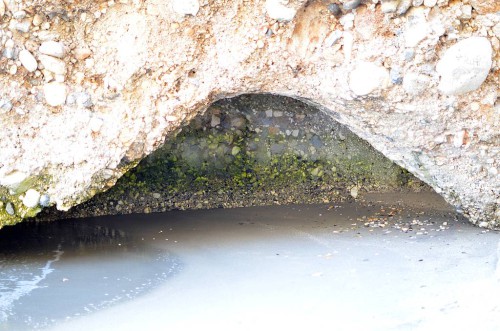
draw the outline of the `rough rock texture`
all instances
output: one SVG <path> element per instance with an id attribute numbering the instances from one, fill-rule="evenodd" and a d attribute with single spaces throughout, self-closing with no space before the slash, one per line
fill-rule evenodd
<path id="1" fill-rule="evenodd" d="M 426 182 L 480 226 L 493 227 L 500 225 L 500 105 L 498 100 L 500 80 L 499 8 L 496 1 L 362 1 L 216 1 L 121 0 L 117 1 L 26 1 L 0 0 L 0 119 L 2 127 L 0 134 L 0 218 L 3 224 L 13 223 L 40 210 L 43 205 L 56 204 L 59 209 L 67 209 L 112 186 L 123 173 L 159 146 L 191 118 L 218 99 L 243 93 L 273 93 L 294 97 L 327 109 L 333 117 L 387 156 Z M 460 42 L 480 44 L 483 51 L 457 52 Z M 34 197 L 39 197 L 39 204 L 33 207 Z"/>

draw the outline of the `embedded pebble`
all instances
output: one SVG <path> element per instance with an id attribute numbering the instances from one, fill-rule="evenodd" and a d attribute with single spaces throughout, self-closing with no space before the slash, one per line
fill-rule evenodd
<path id="1" fill-rule="evenodd" d="M 31 23 L 28 21 L 22 21 L 24 22 L 20 22 L 16 24 L 15 25 L 15 29 L 20 32 L 25 33 L 29 32 L 30 30 Z"/>
<path id="2" fill-rule="evenodd" d="M 92 117 L 89 123 L 89 126 L 92 132 L 99 132 L 101 129 L 103 124 L 103 120 L 97 117 Z"/>
<path id="3" fill-rule="evenodd" d="M 37 190 L 31 189 L 29 189 L 25 194 L 23 199 L 22 200 L 24 205 L 29 208 L 33 208 L 37 206 L 39 202 L 40 198 L 40 194 Z"/>
<path id="4" fill-rule="evenodd" d="M 42 195 L 41 196 L 39 202 L 40 205 L 44 207 L 48 207 L 50 204 L 50 196 L 46 194 Z"/>
<path id="5" fill-rule="evenodd" d="M 441 92 L 447 95 L 457 95 L 469 92 L 478 89 L 485 80 L 492 65 L 492 48 L 490 42 L 485 37 L 471 37 L 457 43 L 448 49 L 436 65 L 436 70 L 441 77 L 440 83 L 438 87 Z"/>
<path id="6" fill-rule="evenodd" d="M 381 4 L 381 9 L 383 13 L 392 13 L 396 12 L 398 5 L 399 1 L 397 0 L 390 0 L 386 1 L 382 1 Z"/>
<path id="7" fill-rule="evenodd" d="M 285 6 L 285 2 L 281 0 L 266 0 L 265 7 L 267 13 L 269 17 L 276 20 L 285 21 L 290 21 L 296 16 L 296 11 L 293 9 Z"/>
<path id="8" fill-rule="evenodd" d="M 10 202 L 8 202 L 5 209 L 8 214 L 12 216 L 13 214 L 14 216 L 15 212 L 13 204 Z"/>
<path id="9" fill-rule="evenodd" d="M 342 13 L 339 5 L 334 3 L 332 3 L 328 5 L 327 8 L 335 17 L 337 17 L 341 16 Z"/>
<path id="10" fill-rule="evenodd" d="M 11 111 L 13 106 L 11 102 L 11 101 L 4 99 L 0 99 L 0 112 L 5 113 L 10 111 L 10 109 Z"/>
<path id="11" fill-rule="evenodd" d="M 43 42 L 39 48 L 39 52 L 43 54 L 59 58 L 63 58 L 65 55 L 66 50 L 63 43 L 54 41 L 45 41 L 47 42 Z"/>
<path id="12" fill-rule="evenodd" d="M 21 63 L 26 70 L 30 72 L 32 72 L 36 71 L 37 67 L 37 62 L 35 58 L 28 50 L 24 49 L 20 51 L 19 55 L 19 59 Z"/>
<path id="13" fill-rule="evenodd" d="M 382 89 L 388 87 L 390 81 L 390 77 L 387 69 L 374 64 L 370 62 L 360 62 L 356 67 L 350 74 L 349 79 L 349 85 L 352 91 L 357 95 L 361 96 L 366 95 L 378 89 Z"/>
<path id="14" fill-rule="evenodd" d="M 56 74 L 63 75 L 65 75 L 66 71 L 66 66 L 65 62 L 59 59 L 52 56 L 44 55 L 40 55 L 39 58 L 40 62 L 42 63 L 46 70 L 47 70 Z"/>
<path id="15" fill-rule="evenodd" d="M 343 9 L 346 10 L 352 10 L 356 8 L 361 4 L 361 0 L 350 0 L 343 4 Z"/>
<path id="16" fill-rule="evenodd" d="M 400 0 L 397 9 L 396 13 L 399 15 L 404 15 L 409 9 L 412 5 L 412 0 Z"/>
<path id="17" fill-rule="evenodd" d="M 191 15 L 196 16 L 199 10 L 200 6 L 198 0 L 173 0 L 172 3 L 172 7 L 175 12 L 182 15 Z"/>
<path id="18" fill-rule="evenodd" d="M 44 89 L 43 87 L 46 102 L 51 106 L 59 106 L 64 104 L 66 100 L 67 93 L 67 89 L 65 84 L 60 82 L 52 82 L 44 85 Z"/>

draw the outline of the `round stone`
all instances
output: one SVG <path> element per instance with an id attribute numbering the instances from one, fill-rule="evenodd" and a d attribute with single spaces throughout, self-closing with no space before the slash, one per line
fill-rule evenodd
<path id="1" fill-rule="evenodd" d="M 59 58 L 63 58 L 65 55 L 66 51 L 63 43 L 54 41 L 45 41 L 47 42 L 43 42 L 39 48 L 39 52 L 43 54 Z"/>
<path id="2" fill-rule="evenodd" d="M 44 89 L 45 98 L 47 103 L 51 106 L 59 106 L 64 104 L 66 100 L 67 93 L 67 89 L 65 84 L 64 83 L 56 82 L 50 82 L 52 83 L 45 84 L 43 89 Z"/>
<path id="3" fill-rule="evenodd" d="M 50 196 L 46 194 L 42 195 L 41 196 L 39 202 L 40 205 L 44 207 L 48 207 L 50 204 Z"/>
<path id="4" fill-rule="evenodd" d="M 490 42 L 485 37 L 471 37 L 457 43 L 448 49 L 437 64 L 436 70 L 441 77 L 440 83 L 438 87 L 443 94 L 450 95 L 457 95 L 473 91 L 479 88 L 486 78 L 492 65 L 492 48 Z"/>
<path id="5" fill-rule="evenodd" d="M 40 200 L 40 193 L 37 191 L 33 189 L 29 189 L 25 194 L 24 198 L 22 200 L 24 205 L 29 208 L 33 208 L 37 206 Z"/>
<path id="6" fill-rule="evenodd" d="M 19 59 L 21 63 L 23 66 L 27 71 L 32 72 L 36 71 L 37 67 L 38 67 L 37 62 L 35 58 L 28 50 L 24 49 L 20 51 L 19 55 Z"/>
<path id="7" fill-rule="evenodd" d="M 6 205 L 6 209 L 5 209 L 8 214 L 12 216 L 13 215 L 15 214 L 15 211 L 12 203 L 10 202 L 9 201 Z"/>
<path id="8" fill-rule="evenodd" d="M 360 62 L 356 67 L 350 74 L 349 79 L 349 85 L 351 89 L 356 95 L 361 96 L 366 95 L 378 89 L 382 89 L 388 87 L 390 80 L 390 76 L 388 70 L 384 68 L 374 64 L 370 62 Z"/>

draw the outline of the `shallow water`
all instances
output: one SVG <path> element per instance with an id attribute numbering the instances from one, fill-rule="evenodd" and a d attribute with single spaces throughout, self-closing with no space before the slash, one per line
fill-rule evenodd
<path id="1" fill-rule="evenodd" d="M 128 236 L 125 232 L 107 227 L 104 219 L 92 224 L 87 224 L 86 220 L 69 220 L 50 223 L 22 224 L 12 228 L 6 228 L 0 234 L 0 330 L 22 330 L 39 329 L 70 318 L 87 314 L 136 297 L 165 281 L 179 269 L 179 262 L 166 250 L 150 247 Z"/>
<path id="2" fill-rule="evenodd" d="M 1 314 L 0 330 L 46 329 L 51 330 L 148 330 L 217 328 L 221 330 L 291 329 L 296 330 L 313 327 L 322 330 L 432 330 L 438 328 L 496 330 L 500 322 L 500 269 L 498 265 L 499 237 L 496 233 L 473 227 L 457 216 L 437 195 L 424 193 L 416 195 L 387 194 L 368 196 L 365 201 L 333 205 L 297 206 L 280 206 L 109 217 L 41 224 L 26 224 L 0 232 L 0 308 Z"/>

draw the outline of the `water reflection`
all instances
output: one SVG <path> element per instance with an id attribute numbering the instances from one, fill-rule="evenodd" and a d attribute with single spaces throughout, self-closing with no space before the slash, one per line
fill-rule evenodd
<path id="1" fill-rule="evenodd" d="M 145 246 L 123 231 L 86 221 L 66 220 L 66 221 L 47 223 L 22 223 L 13 227 L 7 227 L 0 231 L 0 330 L 22 330 L 43 328 L 57 322 L 94 311 L 136 297 L 159 284 L 174 273 L 180 267 L 177 259 L 164 250 Z"/>

